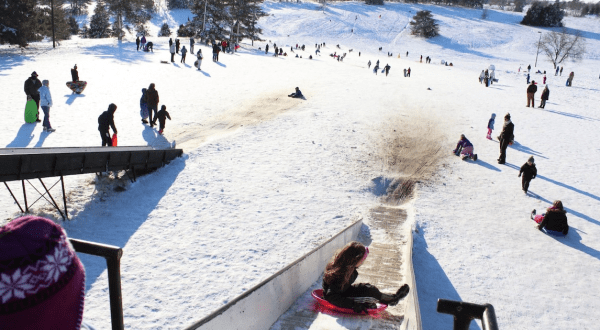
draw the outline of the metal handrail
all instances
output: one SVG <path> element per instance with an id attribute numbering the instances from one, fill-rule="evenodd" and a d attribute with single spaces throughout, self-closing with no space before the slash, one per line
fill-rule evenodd
<path id="1" fill-rule="evenodd" d="M 437 310 L 438 313 L 450 314 L 454 316 L 454 330 L 468 330 L 472 320 L 477 319 L 481 320 L 483 330 L 498 330 L 498 327 L 494 309 L 491 304 L 480 305 L 471 303 L 442 299 L 438 299 Z"/>
<path id="2" fill-rule="evenodd" d="M 77 252 L 104 257 L 106 260 L 108 273 L 110 306 L 111 312 L 111 322 L 113 330 L 124 330 L 121 283 L 120 266 L 120 260 L 123 253 L 122 249 L 116 246 L 109 245 L 70 238 L 69 240 L 76 252 Z"/>

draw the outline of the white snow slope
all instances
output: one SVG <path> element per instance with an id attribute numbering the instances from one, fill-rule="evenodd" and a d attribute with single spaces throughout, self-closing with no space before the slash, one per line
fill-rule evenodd
<path id="1" fill-rule="evenodd" d="M 100 146 L 96 117 L 113 101 L 119 107 L 115 115 L 120 145 L 165 145 L 175 139 L 186 155 L 161 170 L 125 185 L 126 191 L 117 193 L 112 183 L 88 175 L 67 177 L 70 221 L 65 222 L 41 200 L 32 212 L 55 219 L 65 227 L 70 237 L 123 246 L 122 280 L 125 321 L 127 329 L 180 329 L 210 313 L 317 246 L 362 215 L 379 203 L 371 179 L 382 176 L 394 177 L 400 174 L 383 172 L 381 161 L 375 153 L 378 139 L 389 123 L 399 123 L 397 130 L 411 130 L 416 122 L 428 121 L 445 134 L 444 147 L 450 152 L 462 132 L 473 142 L 480 159 L 474 163 L 448 155 L 432 182 L 421 184 L 411 205 L 415 229 L 414 262 L 424 329 L 448 329 L 452 317 L 435 313 L 436 299 L 443 298 L 493 304 L 502 329 L 596 329 L 600 314 L 598 308 L 600 281 L 600 217 L 594 213 L 600 205 L 599 163 L 600 29 L 597 18 L 564 18 L 567 29 L 585 34 L 588 52 L 582 62 L 565 62 L 562 77 L 554 77 L 552 64 L 540 53 L 537 68 L 548 71 L 550 98 L 545 110 L 525 107 L 525 76 L 517 70 L 535 62 L 538 31 L 550 31 L 518 25 L 523 14 L 491 11 L 487 20 L 480 19 L 481 11 L 461 8 L 387 3 L 383 6 L 369 6 L 356 2 L 333 3 L 324 12 L 314 3 L 265 2 L 264 8 L 270 15 L 260 21 L 265 37 L 290 53 L 290 45 L 306 44 L 302 59 L 264 55 L 265 42 L 245 43 L 237 54 L 221 54 L 219 64 L 210 61 L 210 48 L 201 46 L 205 57 L 200 73 L 193 68 L 194 57 L 188 54 L 187 64 L 159 62 L 169 59 L 167 38 L 149 37 L 156 44 L 154 53 L 136 52 L 133 36 L 120 43 L 113 39 L 72 39 L 53 50 L 49 41 L 34 43 L 24 52 L 0 45 L 0 109 L 4 125 L 0 133 L 1 147 Z M 85 319 L 99 329 L 110 329 L 106 270 L 103 259 L 81 255 L 87 271 Z M 47 134 L 39 125 L 23 124 L 23 81 L 34 71 L 49 81 L 54 103 L 50 119 L 57 132 Z M 532 208 L 541 211 L 557 198 L 567 207 L 571 230 L 566 238 L 552 238 L 538 231 L 528 218 Z M 142 89 L 153 82 L 172 117 L 163 136 L 140 122 L 138 102 Z M 516 143 L 508 149 L 507 165 L 497 165 L 498 142 L 485 139 L 487 122 L 492 112 L 497 114 L 495 138 L 508 111 L 515 122 Z M 428 40 L 412 37 L 406 25 L 417 10 L 430 9 L 440 24 L 441 36 Z M 517 169 L 533 154 L 540 174 L 531 184 L 529 197 L 522 194 Z M 73 95 L 64 84 L 74 63 L 88 86 L 83 95 Z M 7 190 L 1 191 L 0 208 L 3 222 L 20 215 Z M 494 63 L 500 82 L 487 88 L 477 82 L 479 72 Z M 189 11 L 176 11 L 153 18 L 153 32 L 165 21 L 185 22 Z M 390 76 L 372 74 L 365 63 L 378 60 L 391 65 Z M 314 60 L 307 59 L 321 41 L 328 45 Z M 299 85 L 307 100 L 286 98 Z M 339 63 L 327 54 L 353 51 Z M 567 74 L 575 71 L 574 87 L 564 87 Z M 432 64 L 419 63 L 419 55 L 433 57 Z M 412 77 L 404 78 L 401 69 L 411 67 Z M 20 183 L 8 183 L 21 196 Z M 438 65 L 442 59 L 454 63 L 453 67 Z M 532 79 L 542 82 L 542 74 L 532 74 Z"/>

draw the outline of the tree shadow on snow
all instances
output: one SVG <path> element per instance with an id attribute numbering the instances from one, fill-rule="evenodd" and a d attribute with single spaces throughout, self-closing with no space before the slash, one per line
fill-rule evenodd
<path id="1" fill-rule="evenodd" d="M 592 121 L 600 121 L 600 119 L 593 118 L 575 114 L 560 111 L 545 109 L 541 110 L 544 111 L 548 112 L 565 116 L 577 119 L 580 119 Z"/>
<path id="2" fill-rule="evenodd" d="M 173 161 L 168 165 L 150 174 L 140 177 L 123 192 L 114 192 L 111 185 L 103 192 L 98 191 L 101 186 L 97 183 L 96 194 L 83 206 L 81 211 L 70 220 L 63 224 L 68 233 L 69 237 L 118 246 L 124 248 L 132 235 L 136 233 L 166 194 L 186 165 L 187 155 Z M 104 258 L 78 253 L 79 257 L 86 268 L 86 291 L 88 291 L 98 278 L 106 269 L 106 262 Z M 121 275 L 125 280 L 129 275 L 122 269 Z M 126 248 L 122 260 L 127 258 Z M 107 282 L 99 285 L 107 286 Z M 154 260 L 151 255 L 148 260 Z"/>
<path id="3" fill-rule="evenodd" d="M 85 95 L 74 93 L 70 94 L 70 95 L 68 94 L 64 96 L 67 97 L 66 104 L 70 105 L 73 104 L 76 99 L 81 97 L 85 97 Z"/>
<path id="4" fill-rule="evenodd" d="M 13 48 L 15 49 L 3 50 L 0 54 L 0 76 L 8 76 L 8 70 L 14 69 L 25 64 L 26 61 L 31 61 L 31 57 L 21 55 L 17 48 Z"/>
<path id="5" fill-rule="evenodd" d="M 114 60 L 128 63 L 141 62 L 151 62 L 151 58 L 147 56 L 154 53 L 149 53 L 136 51 L 136 45 L 134 41 L 133 42 L 125 41 L 120 43 L 116 40 L 114 43 L 89 46 L 84 48 L 83 54 L 103 58 L 109 58 Z"/>
<path id="6" fill-rule="evenodd" d="M 37 124 L 31 123 L 26 123 L 22 125 L 17 133 L 17 135 L 12 142 L 11 142 L 4 148 L 10 148 L 27 147 L 32 140 L 33 140 L 34 136 L 33 132 Z"/>
<path id="7" fill-rule="evenodd" d="M 463 301 L 440 264 L 433 255 L 429 254 L 427 243 L 422 235 L 423 231 L 420 227 L 414 236 L 413 251 L 413 263 L 418 293 L 418 297 L 423 327 L 423 329 L 434 330 L 443 330 L 450 329 L 453 324 L 453 315 L 437 313 L 437 300 L 440 298 L 458 301 Z M 472 322 L 469 329 L 474 330 L 480 329 L 478 322 Z"/>

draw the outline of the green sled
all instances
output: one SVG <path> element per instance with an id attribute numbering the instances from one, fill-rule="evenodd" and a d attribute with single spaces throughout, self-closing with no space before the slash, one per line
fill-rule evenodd
<path id="1" fill-rule="evenodd" d="M 36 122 L 37 117 L 38 113 L 36 102 L 33 100 L 29 100 L 26 104 L 25 110 L 24 117 L 26 123 L 32 123 Z"/>

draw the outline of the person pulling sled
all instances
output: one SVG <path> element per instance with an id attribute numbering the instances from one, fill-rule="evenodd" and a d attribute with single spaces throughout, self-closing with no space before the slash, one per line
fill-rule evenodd
<path id="1" fill-rule="evenodd" d="M 456 148 L 452 152 L 457 156 L 462 155 L 462 159 L 465 160 L 468 158 L 473 160 L 476 161 L 477 159 L 477 154 L 474 154 L 474 148 L 471 142 L 466 138 L 464 134 L 461 134 L 460 139 L 457 144 Z"/>

